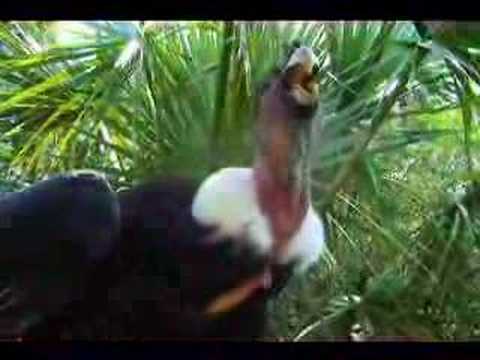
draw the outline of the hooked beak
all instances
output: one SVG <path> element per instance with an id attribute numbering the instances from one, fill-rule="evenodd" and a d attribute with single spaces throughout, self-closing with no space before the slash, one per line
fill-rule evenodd
<path id="1" fill-rule="evenodd" d="M 319 88 L 318 81 L 316 77 L 319 70 L 319 63 L 318 59 L 311 48 L 307 47 L 299 47 L 293 52 L 288 61 L 286 66 L 283 71 L 283 78 L 289 88 L 291 94 L 300 105 L 314 105 L 318 102 Z"/>

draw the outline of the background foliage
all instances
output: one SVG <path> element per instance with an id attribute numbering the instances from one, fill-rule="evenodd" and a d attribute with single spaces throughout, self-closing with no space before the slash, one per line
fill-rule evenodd
<path id="1" fill-rule="evenodd" d="M 296 40 L 313 47 L 321 60 L 322 106 L 317 116 L 313 160 L 313 197 L 329 228 L 328 253 L 307 275 L 296 278 L 272 306 L 272 337 L 292 341 L 347 338 L 354 327 L 361 327 L 366 336 L 413 336 L 436 340 L 476 338 L 480 321 L 480 300 L 477 275 L 479 251 L 478 187 L 479 133 L 478 128 L 480 37 L 477 23 L 406 22 L 99 22 L 1 22 L 0 30 L 0 191 L 16 190 L 50 174 L 81 168 L 92 168 L 105 172 L 117 189 L 158 173 L 186 175 L 200 182 L 210 171 L 223 166 L 248 166 L 252 156 L 251 120 L 256 91 L 274 66 L 279 66 L 291 41 Z"/>

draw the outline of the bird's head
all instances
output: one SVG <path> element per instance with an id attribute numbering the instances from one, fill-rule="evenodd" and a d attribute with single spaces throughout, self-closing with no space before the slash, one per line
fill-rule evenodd
<path id="1" fill-rule="evenodd" d="M 318 82 L 316 77 L 319 71 L 319 60 L 310 47 L 295 47 L 291 53 L 285 66 L 280 76 L 281 80 L 290 96 L 292 97 L 298 107 L 307 109 L 314 112 L 318 106 L 319 90 Z"/>
<path id="2" fill-rule="evenodd" d="M 290 52 L 285 63 L 280 71 L 276 71 L 263 88 L 260 94 L 259 100 L 257 117 L 261 123 L 266 118 L 276 121 L 287 120 L 293 122 L 296 120 L 308 120 L 312 118 L 317 109 L 319 101 L 319 86 L 317 77 L 319 70 L 319 60 L 311 48 L 296 45 Z"/>

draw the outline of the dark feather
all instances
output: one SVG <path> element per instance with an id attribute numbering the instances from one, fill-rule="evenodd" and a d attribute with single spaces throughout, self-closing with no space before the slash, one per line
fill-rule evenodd
<path id="1" fill-rule="evenodd" d="M 260 291 L 230 313 L 211 318 L 204 314 L 205 306 L 215 297 L 261 271 L 266 259 L 259 257 L 249 248 L 237 249 L 232 245 L 237 242 L 227 241 L 208 247 L 203 241 L 212 229 L 201 226 L 192 218 L 190 209 L 196 186 L 180 179 L 164 179 L 150 182 L 119 194 L 121 209 L 121 233 L 110 256 L 95 264 L 82 278 L 83 282 L 79 285 L 85 295 L 79 300 L 68 296 L 62 304 L 62 311 L 48 314 L 25 334 L 27 338 L 104 339 L 141 338 L 170 339 L 201 339 L 205 338 L 240 339 L 253 339 L 262 335 L 266 325 L 266 303 L 269 297 L 283 287 L 291 269 L 279 267 L 275 271 L 274 289 L 271 294 Z M 65 268 L 65 278 L 70 280 L 75 273 Z"/>
<path id="2" fill-rule="evenodd" d="M 18 336 L 42 320 L 62 313 L 68 304 L 82 302 L 86 295 L 89 274 L 94 268 L 108 257 L 114 246 L 113 242 L 119 229 L 119 209 L 115 196 L 103 179 L 90 176 L 58 176 L 38 183 L 22 192 L 11 193 L 0 200 L 0 274 L 2 275 L 3 295 L 0 300 L 0 337 Z"/>

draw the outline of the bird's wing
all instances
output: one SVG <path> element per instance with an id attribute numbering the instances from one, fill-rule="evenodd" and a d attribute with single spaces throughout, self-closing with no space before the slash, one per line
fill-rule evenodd
<path id="1" fill-rule="evenodd" d="M 57 176 L 40 182 L 23 191 L 5 195 L 0 200 L 0 337 L 20 336 L 26 333 L 30 327 L 40 322 L 46 317 L 60 314 L 66 305 L 83 300 L 85 289 L 90 270 L 105 259 L 112 249 L 115 235 L 119 227 L 119 209 L 116 197 L 104 179 L 94 175 L 84 174 L 76 176 Z"/>

